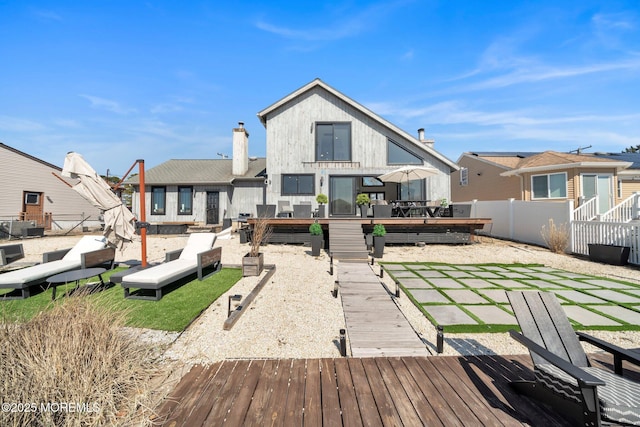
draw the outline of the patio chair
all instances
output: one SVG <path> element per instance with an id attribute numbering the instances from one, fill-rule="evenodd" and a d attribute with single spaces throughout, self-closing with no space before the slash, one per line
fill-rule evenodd
<path id="1" fill-rule="evenodd" d="M 535 380 L 513 382 L 512 386 L 519 392 L 549 405 L 571 418 L 581 425 L 601 425 L 601 417 L 607 422 L 635 425 L 640 425 L 640 384 L 622 376 L 622 360 L 640 365 L 640 355 L 585 334 L 575 332 L 553 293 L 529 291 L 508 291 L 507 295 L 522 332 L 510 331 L 511 336 L 528 348 L 534 365 Z M 592 366 L 579 341 L 585 341 L 613 355 L 615 373 Z"/>
<path id="2" fill-rule="evenodd" d="M 290 203 L 287 199 L 286 201 L 278 201 L 278 217 L 292 217 L 293 215 L 293 211 L 291 207 Z"/>
<path id="3" fill-rule="evenodd" d="M 73 248 L 43 253 L 43 263 L 33 266 L 0 274 L 0 288 L 14 289 L 14 291 L 1 295 L 0 299 L 23 299 L 31 296 L 31 287 L 45 283 L 47 278 L 56 274 L 77 269 L 81 269 L 103 265 L 112 269 L 115 257 L 115 248 L 106 248 L 107 240 L 104 236 L 83 236 Z"/>
<path id="4" fill-rule="evenodd" d="M 216 233 L 191 233 L 185 247 L 181 250 L 168 252 L 164 263 L 143 269 L 123 276 L 121 284 L 124 289 L 124 296 L 129 299 L 160 300 L 163 295 L 163 289 L 169 285 L 178 283 L 178 281 L 192 275 L 197 275 L 198 280 L 202 280 L 221 269 L 221 247 L 213 248 L 216 238 Z M 139 290 L 133 293 L 129 292 L 131 288 Z M 214 270 L 205 276 L 205 271 Z"/>
<path id="5" fill-rule="evenodd" d="M 276 215 L 276 205 L 268 204 L 264 205 L 256 205 L 256 216 L 259 218 L 274 218 Z"/>
<path id="6" fill-rule="evenodd" d="M 294 213 L 294 218 L 311 218 L 311 205 L 309 204 L 296 204 L 298 205 L 293 205 Z"/>

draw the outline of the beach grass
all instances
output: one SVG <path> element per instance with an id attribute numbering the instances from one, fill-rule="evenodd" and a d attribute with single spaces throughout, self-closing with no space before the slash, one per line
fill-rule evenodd
<path id="1" fill-rule="evenodd" d="M 242 278 L 242 271 L 237 268 L 224 268 L 220 271 L 201 281 L 195 279 L 165 294 L 160 301 L 125 299 L 121 285 L 113 286 L 89 296 L 98 300 L 100 304 L 116 311 L 124 311 L 126 315 L 125 326 L 171 331 L 182 331 L 208 307 Z M 65 293 L 74 289 L 73 283 L 57 288 L 57 297 L 55 301 L 51 300 L 52 290 L 48 289 L 29 298 L 22 300 L 9 300 L 3 301 L 0 294 L 0 319 L 5 322 L 26 322 L 42 311 L 46 311 L 61 303 L 65 298 L 69 298 Z M 102 276 L 107 283 L 111 274 L 123 270 L 119 268 L 106 272 Z M 85 282 L 81 281 L 80 290 Z"/>

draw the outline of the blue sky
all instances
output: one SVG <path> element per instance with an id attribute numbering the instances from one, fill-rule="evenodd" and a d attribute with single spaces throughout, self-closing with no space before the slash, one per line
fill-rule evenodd
<path id="1" fill-rule="evenodd" d="M 426 137 L 436 139 L 436 150 L 455 161 L 464 151 L 568 151 L 592 145 L 587 151 L 619 152 L 640 142 L 640 4 L 638 0 L 482 1 L 468 0 L 287 2 L 163 1 L 0 1 L 0 142 L 62 167 L 66 152 L 79 151 L 100 174 L 122 175 L 141 157 L 149 169 L 171 158 L 219 158 L 218 153 L 230 155 L 232 129 L 242 120 L 250 133 L 250 155 L 265 155 L 265 131 L 255 114 L 317 77 L 410 133 L 424 126 Z"/>

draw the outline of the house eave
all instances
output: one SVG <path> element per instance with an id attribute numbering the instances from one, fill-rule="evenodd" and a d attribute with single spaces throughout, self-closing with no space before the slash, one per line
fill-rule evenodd
<path id="1" fill-rule="evenodd" d="M 632 162 L 578 162 L 574 163 L 560 164 L 539 166 L 515 169 L 507 171 L 501 173 L 500 176 L 515 176 L 530 173 L 551 171 L 569 169 L 585 168 L 604 169 L 615 169 L 618 171 L 625 169 L 631 166 Z"/>

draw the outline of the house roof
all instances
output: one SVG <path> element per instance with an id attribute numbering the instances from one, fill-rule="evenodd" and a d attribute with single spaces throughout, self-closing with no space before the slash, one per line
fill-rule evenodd
<path id="1" fill-rule="evenodd" d="M 621 161 L 630 162 L 633 164 L 628 168 L 637 170 L 640 169 L 640 152 L 631 153 L 627 152 L 619 153 L 600 153 L 596 152 L 598 153 L 593 153 L 593 156 L 614 160 Z"/>
<path id="2" fill-rule="evenodd" d="M 453 170 L 458 170 L 459 166 L 454 162 L 449 159 L 432 148 L 422 143 L 414 136 L 399 128 L 393 124 L 370 110 L 327 84 L 317 77 L 316 79 L 260 111 L 257 115 L 261 122 L 266 127 L 268 115 L 280 107 L 292 101 L 303 94 L 317 87 L 320 87 L 362 113 L 403 137 L 418 147 L 444 163 Z"/>
<path id="3" fill-rule="evenodd" d="M 41 159 L 35 157 L 16 149 L 9 146 L 3 143 L 0 143 L 0 147 L 12 152 L 30 159 L 31 160 L 38 162 L 46 166 L 57 170 L 62 171 L 62 168 L 58 166 L 52 164 Z"/>
<path id="4" fill-rule="evenodd" d="M 540 172 L 571 168 L 615 168 L 619 170 L 625 169 L 631 166 L 631 162 L 618 161 L 610 159 L 595 157 L 591 155 L 582 155 L 549 151 L 521 158 L 517 165 L 511 170 L 501 173 L 502 176 L 510 176 L 533 172 Z"/>
<path id="5" fill-rule="evenodd" d="M 266 164 L 266 158 L 250 158 L 248 168 L 248 172 L 242 176 L 232 175 L 232 159 L 172 159 L 145 171 L 145 184 L 173 185 L 182 184 L 188 185 L 197 184 L 206 184 L 229 185 L 239 181 L 258 181 L 264 179 Z M 135 176 L 127 180 L 127 184 L 139 184 L 139 177 Z"/>

